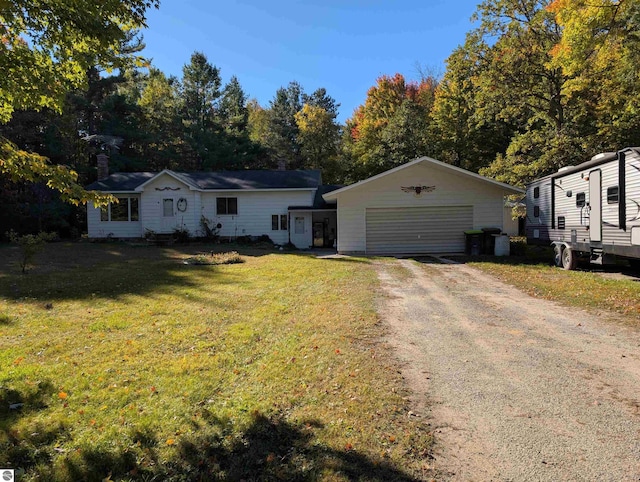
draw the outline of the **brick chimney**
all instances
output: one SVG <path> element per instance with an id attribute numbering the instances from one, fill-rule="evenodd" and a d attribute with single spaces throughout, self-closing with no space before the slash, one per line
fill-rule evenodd
<path id="1" fill-rule="evenodd" d="M 109 175 L 109 158 L 107 154 L 101 152 L 97 156 L 97 177 L 98 181 L 106 179 Z"/>

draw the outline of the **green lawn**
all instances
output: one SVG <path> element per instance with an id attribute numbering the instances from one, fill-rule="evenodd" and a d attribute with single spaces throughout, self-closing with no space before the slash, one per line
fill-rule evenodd
<path id="1" fill-rule="evenodd" d="M 618 321 L 640 327 L 640 273 L 632 271 L 624 266 L 600 266 L 587 264 L 574 271 L 568 271 L 551 265 L 553 255 L 551 249 L 529 246 L 525 249 L 521 245 L 522 255 L 499 258 L 490 256 L 471 258 L 458 257 L 457 259 L 493 275 L 521 289 L 531 295 L 559 302 L 565 305 L 595 310 L 604 310 L 618 314 Z"/>
<path id="2" fill-rule="evenodd" d="M 380 339 L 382 332 L 373 309 L 378 280 L 367 259 L 323 260 L 306 255 L 258 250 L 239 250 L 244 263 L 218 266 L 184 264 L 185 260 L 208 247 L 191 245 L 184 248 L 133 247 L 122 244 L 54 243 L 36 258 L 35 267 L 26 275 L 19 274 L 16 248 L 0 246 L 0 467 L 13 467 L 25 472 L 22 480 L 415 480 L 427 466 L 431 437 L 426 421 L 408 415 L 409 407 L 398 369 Z"/>

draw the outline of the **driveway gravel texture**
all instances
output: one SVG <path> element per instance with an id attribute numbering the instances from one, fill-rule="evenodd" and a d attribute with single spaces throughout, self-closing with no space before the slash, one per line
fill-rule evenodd
<path id="1" fill-rule="evenodd" d="M 402 373 L 411 391 L 414 410 L 418 415 L 428 417 L 436 440 L 432 463 L 436 480 L 483 481 L 640 481 L 640 332 L 617 321 L 614 314 L 589 312 L 534 298 L 481 272 L 463 264 L 423 264 L 405 258 L 392 262 L 377 264 L 384 294 L 378 307 L 381 318 L 389 327 L 388 341 L 403 365 Z"/>

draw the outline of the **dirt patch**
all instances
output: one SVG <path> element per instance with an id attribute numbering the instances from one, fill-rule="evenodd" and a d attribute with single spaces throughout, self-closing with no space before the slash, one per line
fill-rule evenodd
<path id="1" fill-rule="evenodd" d="M 488 275 L 465 265 L 421 265 L 411 260 L 397 260 L 412 275 L 398 279 L 386 264 L 379 264 L 379 274 L 386 295 L 378 310 L 390 329 L 389 341 L 404 364 L 403 373 L 411 389 L 415 410 L 431 420 L 436 440 L 434 469 L 440 480 L 639 480 L 640 471 L 640 335 L 637 330 L 604 320 L 585 311 L 530 297 Z"/>

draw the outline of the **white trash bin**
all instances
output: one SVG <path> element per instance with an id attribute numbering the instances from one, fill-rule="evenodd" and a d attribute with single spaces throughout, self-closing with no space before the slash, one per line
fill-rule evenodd
<path id="1" fill-rule="evenodd" d="M 494 256 L 510 256 L 510 239 L 508 235 L 504 234 L 495 235 L 495 241 Z"/>

